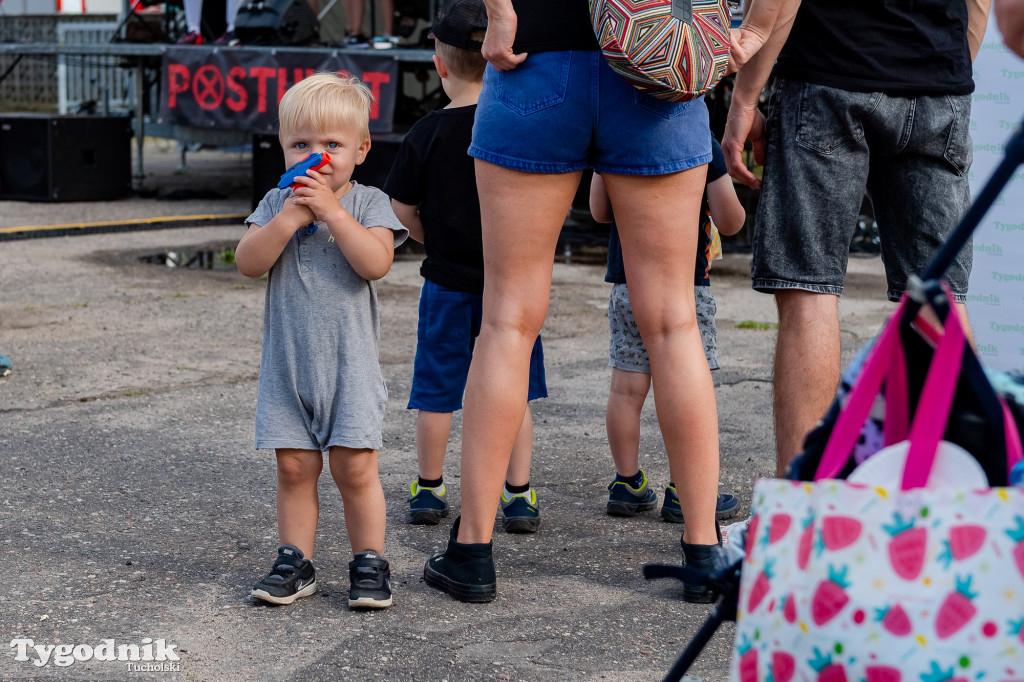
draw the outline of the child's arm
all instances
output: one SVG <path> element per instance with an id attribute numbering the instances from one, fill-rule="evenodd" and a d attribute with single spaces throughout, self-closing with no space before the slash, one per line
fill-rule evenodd
<path id="1" fill-rule="evenodd" d="M 610 223 L 612 220 L 612 209 L 605 185 L 599 173 L 594 173 L 591 182 L 589 203 L 592 216 L 595 221 L 601 223 Z"/>
<path id="2" fill-rule="evenodd" d="M 416 241 L 420 243 L 424 243 L 424 229 L 419 214 L 419 210 L 417 206 L 400 202 L 395 199 L 391 199 L 391 204 L 392 208 L 400 222 L 409 230 L 409 236 Z"/>
<path id="3" fill-rule="evenodd" d="M 746 217 L 745 209 L 738 199 L 732 177 L 727 174 L 707 184 L 707 192 L 708 204 L 712 219 L 719 232 L 723 235 L 729 236 L 735 234 L 743 227 Z"/>
<path id="4" fill-rule="evenodd" d="M 268 272 L 280 256 L 292 236 L 298 229 L 314 220 L 314 216 L 308 208 L 298 205 L 290 198 L 285 201 L 282 210 L 263 226 L 251 224 L 236 248 L 235 259 L 236 266 L 240 273 L 249 277 L 258 277 Z"/>
<path id="5" fill-rule="evenodd" d="M 305 186 L 295 190 L 295 203 L 310 209 L 317 219 L 325 223 L 348 262 L 357 274 L 367 280 L 372 281 L 382 278 L 390 270 L 394 255 L 394 233 L 383 226 L 364 226 L 344 209 L 322 175 L 318 171 L 309 170 L 307 176 L 295 178 Z"/>

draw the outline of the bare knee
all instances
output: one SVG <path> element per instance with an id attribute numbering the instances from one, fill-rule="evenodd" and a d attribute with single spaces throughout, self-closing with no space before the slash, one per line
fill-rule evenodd
<path id="1" fill-rule="evenodd" d="M 650 377 L 649 373 L 631 372 L 617 369 L 613 369 L 610 387 L 610 391 L 613 397 L 634 404 L 643 404 L 649 391 L 650 385 Z"/>
<path id="2" fill-rule="evenodd" d="M 780 328 L 793 325 L 818 324 L 838 318 L 838 297 L 833 295 L 794 289 L 776 290 L 774 293 L 778 311 Z"/>
<path id="3" fill-rule="evenodd" d="M 380 485 L 377 466 L 378 455 L 377 451 L 368 449 L 358 450 L 347 448 L 336 447 L 331 449 L 330 456 L 330 468 L 332 476 L 342 493 L 363 491 Z"/>
<path id="4" fill-rule="evenodd" d="M 279 486 L 291 488 L 311 485 L 315 486 L 322 469 L 322 457 L 319 453 L 311 451 L 286 451 L 277 453 L 277 473 Z"/>

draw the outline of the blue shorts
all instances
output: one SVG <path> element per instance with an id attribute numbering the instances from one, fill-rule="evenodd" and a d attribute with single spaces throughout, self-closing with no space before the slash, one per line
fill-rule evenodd
<path id="1" fill-rule="evenodd" d="M 421 292 L 419 307 L 418 332 L 411 393 L 407 408 L 446 413 L 460 410 L 476 338 L 481 330 L 482 295 L 455 291 L 425 279 Z M 547 397 L 541 338 L 538 334 L 531 354 L 528 400 Z"/>
<path id="2" fill-rule="evenodd" d="M 706 164 L 711 160 L 709 117 L 703 98 L 679 103 L 660 100 L 640 92 L 610 68 L 599 50 L 542 52 L 529 55 L 524 62 L 513 70 L 500 72 L 487 65 L 475 119 L 469 155 L 498 166 L 531 173 L 567 173 L 591 167 L 602 173 L 626 175 L 664 175 Z"/>

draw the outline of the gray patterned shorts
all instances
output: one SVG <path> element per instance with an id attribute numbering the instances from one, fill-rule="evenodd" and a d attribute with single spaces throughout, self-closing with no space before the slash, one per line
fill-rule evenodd
<path id="1" fill-rule="evenodd" d="M 650 366 L 646 349 L 637 327 L 633 314 L 626 284 L 615 284 L 610 295 L 608 311 L 610 334 L 609 357 L 609 366 L 623 371 L 650 373 Z M 708 365 L 711 370 L 720 369 L 715 322 L 716 300 L 709 286 L 694 286 L 696 315 Z"/>

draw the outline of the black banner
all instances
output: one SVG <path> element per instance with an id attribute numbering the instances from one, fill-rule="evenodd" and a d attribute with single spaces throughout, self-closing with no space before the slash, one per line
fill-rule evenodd
<path id="1" fill-rule="evenodd" d="M 164 123 L 269 133 L 277 132 L 277 104 L 289 86 L 319 71 L 332 71 L 357 77 L 370 88 L 375 98 L 369 124 L 371 133 L 391 133 L 397 90 L 398 63 L 389 56 L 312 52 L 283 52 L 270 49 L 210 50 L 188 48 L 167 48 L 161 63 L 161 97 L 159 121 Z"/>

